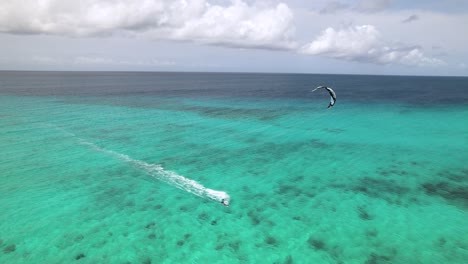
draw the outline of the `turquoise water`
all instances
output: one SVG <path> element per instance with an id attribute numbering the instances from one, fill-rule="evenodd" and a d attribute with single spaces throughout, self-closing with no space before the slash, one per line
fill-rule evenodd
<path id="1" fill-rule="evenodd" d="M 333 109 L 327 110 L 328 98 L 276 98 L 145 94 L 137 95 L 31 95 L 5 93 L 0 96 L 0 263 L 352 263 L 465 263 L 468 258 L 468 168 L 466 164 L 468 140 L 468 104 L 452 104 L 418 105 L 396 100 L 363 102 L 347 99 L 340 100 L 340 93 L 337 87 L 338 102 Z M 230 207 L 223 206 L 217 198 L 206 194 L 206 190 L 225 192 L 230 196 Z"/>

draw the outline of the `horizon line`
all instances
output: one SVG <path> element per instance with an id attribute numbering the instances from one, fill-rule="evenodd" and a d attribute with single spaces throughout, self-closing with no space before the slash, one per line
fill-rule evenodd
<path id="1" fill-rule="evenodd" d="M 468 78 L 468 75 L 465 76 L 461 75 L 432 75 L 390 74 L 375 74 L 367 73 L 369 74 L 359 73 L 318 73 L 296 72 L 269 72 L 253 71 L 249 72 L 235 71 L 176 71 L 150 70 L 134 70 L 136 71 L 130 70 L 4 70 L 0 69 L 0 72 L 35 72 L 39 73 L 44 72 L 54 72 L 61 73 L 59 72 L 70 73 L 170 73 L 204 74 L 247 74 L 284 75 L 341 75 L 364 76 L 390 76 L 413 77 L 449 77 Z"/>

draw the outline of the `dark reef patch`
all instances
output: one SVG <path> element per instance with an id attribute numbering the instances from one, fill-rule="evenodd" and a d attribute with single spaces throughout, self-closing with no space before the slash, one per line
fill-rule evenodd
<path id="1" fill-rule="evenodd" d="M 442 171 L 438 173 L 437 172 L 437 176 L 441 177 L 456 183 L 464 183 L 468 182 L 468 169 L 463 169 L 459 171 Z"/>
<path id="2" fill-rule="evenodd" d="M 253 225 L 257 225 L 260 224 L 261 221 L 259 215 L 258 216 L 254 210 L 249 210 L 249 212 L 247 214 L 249 218 L 250 218 Z"/>
<path id="3" fill-rule="evenodd" d="M 152 262 L 151 258 L 149 257 L 144 257 L 141 263 L 144 264 L 151 264 Z"/>
<path id="4" fill-rule="evenodd" d="M 186 206 L 180 206 L 179 209 L 180 211 L 184 212 L 188 211 L 188 207 Z"/>
<path id="5" fill-rule="evenodd" d="M 369 177 L 365 177 L 359 180 L 359 190 L 361 190 L 371 197 L 376 197 L 380 196 L 380 193 L 388 193 L 392 194 L 401 195 L 405 194 L 409 192 L 409 188 L 398 185 L 395 180 L 388 180 L 378 179 Z"/>
<path id="6" fill-rule="evenodd" d="M 133 201 L 128 201 L 125 205 L 128 207 L 134 207 L 135 206 L 135 202 Z"/>
<path id="7" fill-rule="evenodd" d="M 362 193 L 370 197 L 374 198 L 383 199 L 389 203 L 394 204 L 401 205 L 402 203 L 401 198 L 407 195 L 410 191 L 410 189 L 406 187 L 400 185 L 394 180 L 378 179 L 369 177 L 359 178 L 352 186 L 345 188 L 354 192 Z"/>
<path id="8" fill-rule="evenodd" d="M 409 174 L 406 170 L 398 169 L 398 167 L 397 166 L 393 166 L 390 168 L 378 168 L 377 171 L 378 174 L 384 177 L 393 176 L 408 176 Z"/>
<path id="9" fill-rule="evenodd" d="M 276 246 L 278 245 L 278 241 L 272 236 L 267 236 L 265 239 L 265 243 L 269 245 Z"/>
<path id="10" fill-rule="evenodd" d="M 150 229 L 155 227 L 156 223 L 152 221 L 153 222 L 149 222 L 145 227 L 146 229 Z"/>
<path id="11" fill-rule="evenodd" d="M 305 177 L 302 175 L 298 176 L 297 176 L 292 179 L 293 182 L 298 182 L 303 181 Z"/>
<path id="12" fill-rule="evenodd" d="M 277 190 L 276 191 L 277 194 L 286 195 L 298 195 L 302 192 L 301 189 L 300 189 L 293 185 L 281 184 Z"/>
<path id="13" fill-rule="evenodd" d="M 206 212 L 204 212 L 200 214 L 199 213 L 198 218 L 200 220 L 207 220 L 209 216 Z"/>
<path id="14" fill-rule="evenodd" d="M 81 253 L 76 256 L 75 257 L 76 260 L 79 260 L 86 257 L 85 254 Z"/>
<path id="15" fill-rule="evenodd" d="M 369 255 L 365 263 L 366 264 L 376 264 L 387 263 L 391 263 L 392 259 L 392 257 L 383 255 L 380 255 L 373 253 L 370 255 Z"/>
<path id="16" fill-rule="evenodd" d="M 288 255 L 285 259 L 283 263 L 284 264 L 292 264 L 294 263 L 293 259 L 291 255 Z"/>
<path id="17" fill-rule="evenodd" d="M 236 253 L 239 249 L 240 245 L 241 242 L 238 240 L 235 241 L 229 242 L 228 245 L 231 249 L 232 248 Z"/>
<path id="18" fill-rule="evenodd" d="M 189 111 L 197 113 L 206 116 L 214 118 L 233 119 L 237 119 L 254 118 L 260 120 L 272 120 L 277 118 L 282 115 L 280 111 L 273 110 L 267 109 L 250 109 L 242 108 L 220 107 L 198 106 L 187 106 L 179 109 L 182 111 Z"/>
<path id="19" fill-rule="evenodd" d="M 446 245 L 447 241 L 444 237 L 440 237 L 437 241 L 437 242 L 436 244 L 440 247 L 442 247 Z"/>
<path id="20" fill-rule="evenodd" d="M 446 182 L 430 183 L 428 182 L 421 184 L 421 188 L 424 190 L 427 195 L 433 196 L 437 196 L 443 198 L 447 201 L 457 206 L 461 206 L 468 209 L 468 186 L 460 186 Z"/>
<path id="21" fill-rule="evenodd" d="M 315 251 L 322 251 L 327 254 L 337 262 L 335 263 L 343 263 L 340 259 L 343 253 L 343 249 L 340 246 L 336 245 L 327 245 L 323 240 L 311 237 L 310 236 L 307 242 L 311 248 L 312 247 Z"/>
<path id="22" fill-rule="evenodd" d="M 11 245 L 6 246 L 3 251 L 6 254 L 8 254 L 15 251 L 16 250 L 16 246 L 15 244 L 11 244 Z"/>
<path id="23" fill-rule="evenodd" d="M 308 145 L 313 148 L 322 149 L 328 148 L 332 146 L 332 145 L 317 139 L 313 139 L 309 141 Z"/>
<path id="24" fill-rule="evenodd" d="M 215 250 L 217 250 L 218 251 L 223 249 L 224 248 L 224 244 L 217 244 L 215 248 Z"/>
<path id="25" fill-rule="evenodd" d="M 322 240 L 317 239 L 310 237 L 307 242 L 308 242 L 309 245 L 314 248 L 314 250 L 318 251 L 323 250 L 325 250 L 325 246 L 326 246 L 325 242 Z"/>
<path id="26" fill-rule="evenodd" d="M 358 206 L 357 209 L 358 214 L 360 218 L 360 219 L 365 220 L 365 221 L 372 220 L 374 217 L 370 215 L 366 207 L 364 206 Z"/>
<path id="27" fill-rule="evenodd" d="M 176 244 L 178 245 L 176 246 L 182 246 L 186 243 L 182 240 L 178 240 Z"/>
<path id="28" fill-rule="evenodd" d="M 371 239 L 377 237 L 378 233 L 378 232 L 374 227 L 373 229 L 369 229 L 365 231 L 365 234 L 367 238 Z"/>

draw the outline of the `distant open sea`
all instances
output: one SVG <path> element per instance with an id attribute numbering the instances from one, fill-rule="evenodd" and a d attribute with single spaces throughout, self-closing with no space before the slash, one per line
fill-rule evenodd
<path id="1" fill-rule="evenodd" d="M 54 72 L 0 72 L 0 263 L 281 263 L 367 263 L 468 263 L 468 78 L 458 77 L 367 76 L 351 75 L 198 73 Z M 329 96 L 325 90 L 310 91 L 320 85 L 332 86 L 338 96 L 335 106 L 328 110 Z M 229 201 L 230 207 L 223 206 L 222 199 Z"/>

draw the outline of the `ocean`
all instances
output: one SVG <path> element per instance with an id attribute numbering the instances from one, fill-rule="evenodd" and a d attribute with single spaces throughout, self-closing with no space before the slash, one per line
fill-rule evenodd
<path id="1" fill-rule="evenodd" d="M 5 72 L 0 72 L 0 263 L 332 263 L 468 263 L 468 78 L 448 77 L 225 73 L 49 72 Z M 320 84 L 332 87 L 338 96 L 334 108 L 327 109 L 330 97 L 325 90 L 311 91 Z"/>

